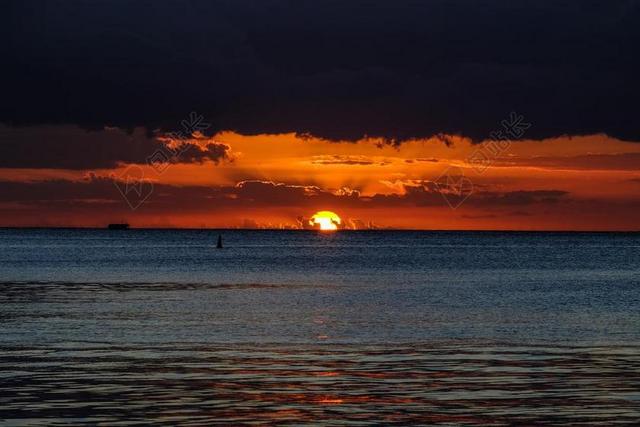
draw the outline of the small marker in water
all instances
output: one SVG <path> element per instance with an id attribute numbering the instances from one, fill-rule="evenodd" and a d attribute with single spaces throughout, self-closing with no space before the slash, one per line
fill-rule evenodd
<path id="1" fill-rule="evenodd" d="M 222 236 L 220 235 L 219 234 L 217 244 L 217 248 L 219 249 L 223 248 L 222 240 Z"/>

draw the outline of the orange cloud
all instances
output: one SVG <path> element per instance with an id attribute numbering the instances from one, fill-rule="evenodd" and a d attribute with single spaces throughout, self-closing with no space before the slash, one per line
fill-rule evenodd
<path id="1" fill-rule="evenodd" d="M 465 229 L 634 229 L 636 222 L 633 212 L 640 199 L 640 174 L 635 167 L 640 161 L 640 144 L 617 140 L 601 135 L 533 141 L 513 142 L 481 172 L 469 159 L 490 141 L 476 146 L 466 139 L 455 137 L 415 140 L 396 146 L 382 144 L 378 141 L 335 142 L 289 134 L 246 136 L 226 132 L 210 137 L 195 135 L 191 143 L 206 151 L 208 143 L 226 147 L 224 153 L 231 161 L 201 163 L 197 160 L 173 163 L 162 172 L 149 165 L 140 165 L 141 172 L 154 186 L 154 194 L 137 210 L 131 212 L 111 180 L 123 178 L 128 166 L 124 164 L 111 168 L 95 168 L 89 178 L 85 178 L 87 170 L 38 168 L 0 168 L 3 192 L 0 202 L 0 224 L 5 225 L 41 225 L 45 223 L 60 225 L 99 225 L 122 217 L 139 226 L 241 226 L 252 223 L 296 227 L 298 218 L 322 209 L 339 210 L 340 215 L 359 224 L 374 223 L 398 228 Z M 452 170 L 459 171 L 472 184 L 472 192 L 453 210 L 442 193 L 454 194 L 456 187 L 444 188 L 438 181 Z M 176 143 L 160 135 L 160 142 L 169 146 Z"/>

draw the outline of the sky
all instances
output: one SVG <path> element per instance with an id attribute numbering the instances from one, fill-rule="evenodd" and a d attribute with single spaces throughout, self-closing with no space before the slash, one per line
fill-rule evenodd
<path id="1" fill-rule="evenodd" d="M 114 222 L 127 222 L 137 227 L 203 227 L 304 228 L 315 211 L 330 210 L 341 215 L 344 228 L 564 230 L 640 230 L 640 123 L 638 119 L 640 20 L 640 1 L 357 0 L 109 1 L 3 1 L 0 17 L 3 92 L 0 101 L 0 226 L 64 226 L 101 227 Z"/>

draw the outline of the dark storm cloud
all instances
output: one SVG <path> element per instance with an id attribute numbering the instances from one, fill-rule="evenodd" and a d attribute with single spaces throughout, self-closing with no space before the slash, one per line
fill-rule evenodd
<path id="1" fill-rule="evenodd" d="M 365 135 L 395 140 L 444 134 L 463 134 L 477 141 L 486 138 L 511 111 L 516 111 L 533 124 L 527 138 L 603 133 L 626 140 L 640 140 L 637 100 L 640 94 L 638 46 L 640 42 L 640 2 L 631 0 L 572 0 L 568 1 L 456 0 L 395 1 L 391 0 L 321 0 L 310 2 L 288 0 L 114 1 L 11 1 L 3 3 L 2 22 L 3 91 L 0 109 L 0 121 L 16 124 L 65 123 L 100 129 L 104 124 L 131 129 L 137 127 L 172 129 L 191 111 L 198 111 L 215 125 L 209 130 L 231 129 L 245 134 L 295 132 L 328 138 L 355 140 Z"/>
<path id="2" fill-rule="evenodd" d="M 144 164 L 157 153 L 161 153 L 161 159 L 177 163 L 202 163 L 208 160 L 215 162 L 228 158 L 229 147 L 223 144 L 207 142 L 199 144 L 193 139 L 181 141 L 175 151 L 181 153 L 174 157 L 163 141 L 148 136 L 144 130 L 138 128 L 129 134 L 118 129 L 106 129 L 98 131 L 89 131 L 73 126 L 43 126 L 14 128 L 0 125 L 0 168 L 43 168 L 76 169 L 111 168 L 121 163 L 131 163 Z"/>

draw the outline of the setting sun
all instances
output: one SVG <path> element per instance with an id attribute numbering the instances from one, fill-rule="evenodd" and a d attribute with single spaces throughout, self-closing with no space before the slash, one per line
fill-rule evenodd
<path id="1" fill-rule="evenodd" d="M 309 222 L 311 226 L 319 226 L 321 230 L 326 231 L 330 231 L 337 230 L 341 223 L 341 219 L 336 213 L 329 211 L 319 211 L 312 216 Z"/>

